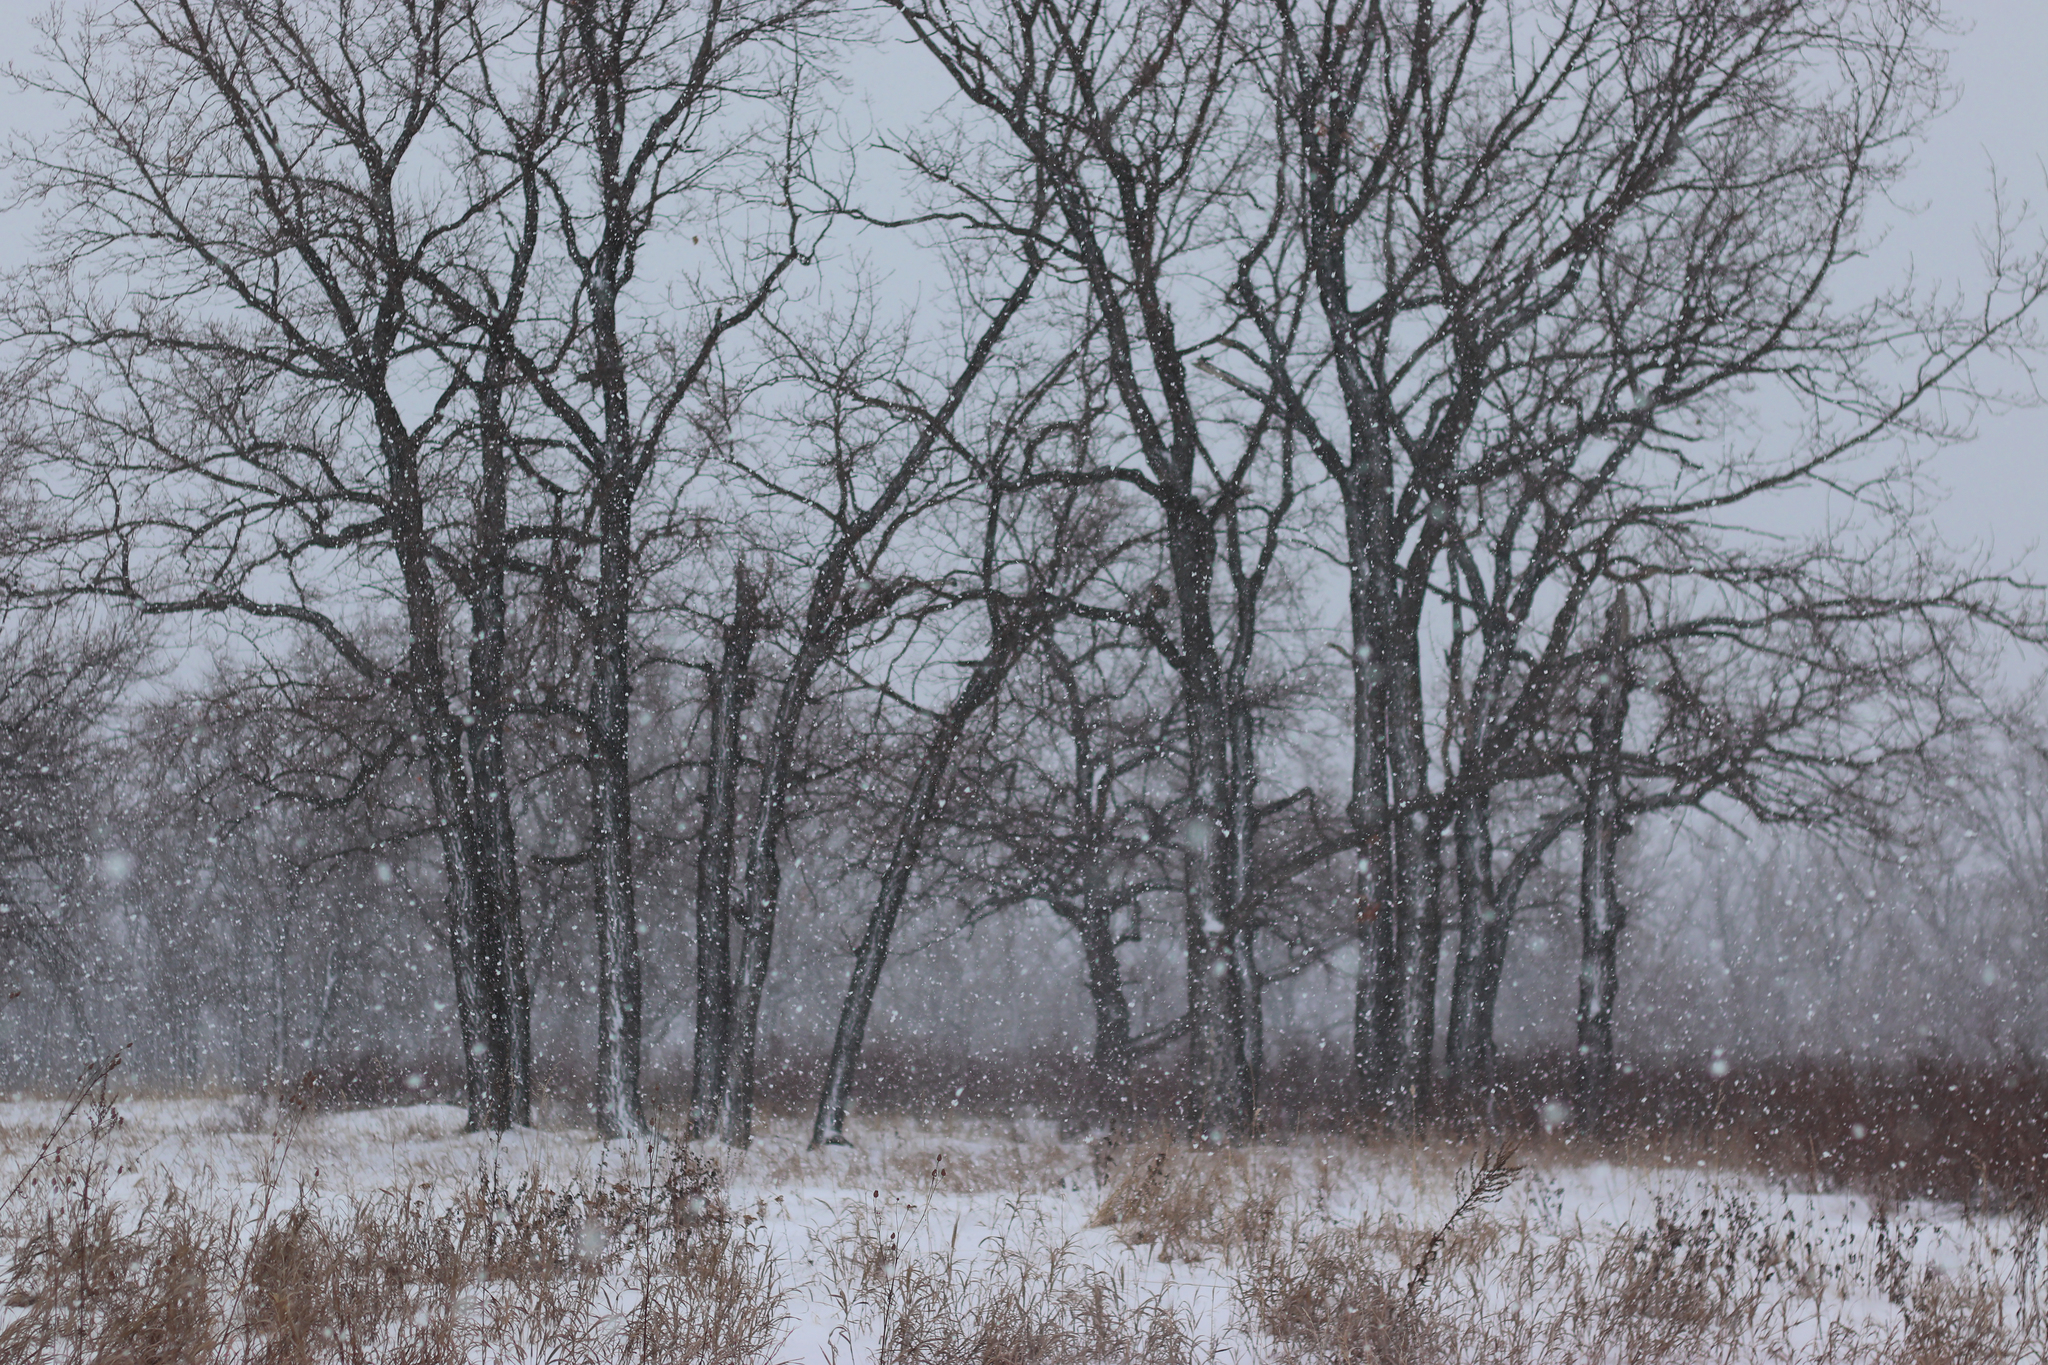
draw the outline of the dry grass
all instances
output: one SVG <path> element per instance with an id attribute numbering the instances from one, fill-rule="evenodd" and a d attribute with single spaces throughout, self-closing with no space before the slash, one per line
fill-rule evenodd
<path id="1" fill-rule="evenodd" d="M 1214 1347 L 1201 1340 L 1195 1318 L 1163 1288 L 1143 1288 L 1125 1268 L 1093 1266 L 1072 1242 L 998 1244 L 983 1255 L 964 1254 L 956 1238 L 924 1252 L 911 1249 L 904 1236 L 859 1221 L 834 1231 L 827 1250 L 831 1272 L 827 1297 L 841 1319 L 830 1357 L 889 1365 L 1109 1365 L 1115 1362 L 1184 1365 L 1214 1357 Z"/>
<path id="2" fill-rule="evenodd" d="M 1151 1247 L 1161 1262 L 1194 1260 L 1209 1254 L 1262 1245 L 1272 1237 L 1286 1192 L 1270 1168 L 1255 1163 L 1245 1151 L 1190 1148 L 1157 1137 L 1150 1141 L 1131 1142 L 1107 1154 L 1098 1148 L 1095 1164 L 1098 1177 L 1108 1185 L 1091 1226 L 1113 1228 L 1126 1247 Z"/>
<path id="3" fill-rule="evenodd" d="M 0 1331 L 0 1358 L 10 1362 L 158 1362 L 162 1365 L 371 1365 L 426 1365 L 472 1359 L 522 1359 L 567 1365 L 631 1362 L 722 1365 L 769 1360 L 783 1335 L 785 1293 L 770 1259 L 727 1207 L 717 1168 L 679 1147 L 604 1179 L 557 1187 L 531 1177 L 509 1184 L 488 1170 L 444 1196 L 425 1183 L 337 1199 L 312 1184 L 281 1189 L 274 1166 L 246 1204 L 170 1187 L 130 1200 L 118 1193 L 127 1172 L 111 1158 L 120 1121 L 102 1079 L 79 1135 L 52 1134 L 0 1213 L 6 1247 L 5 1303 L 17 1311 Z"/>
<path id="4" fill-rule="evenodd" d="M 1345 1365 L 2016 1365 L 2048 1359 L 2048 1281 L 2042 1216 L 1812 1196 L 1752 1179 L 1575 1165 L 1565 1148 L 1517 1158 L 1472 1143 L 1366 1147 L 1336 1139 L 1220 1150 L 1191 1148 L 1153 1134 L 1088 1149 L 1034 1127 L 901 1122 L 859 1150 L 810 1154 L 776 1131 L 724 1172 L 686 1147 L 631 1152 L 561 1137 L 527 1144 L 561 1151 L 530 1170 L 503 1174 L 520 1149 L 450 1136 L 427 1118 L 373 1115 L 309 1123 L 296 1139 L 276 1110 L 231 1106 L 179 1118 L 191 1131 L 180 1168 L 141 1170 L 153 1144 L 185 1132 L 148 1118 L 126 1126 L 101 1080 L 67 1118 L 61 1103 L 9 1132 L 0 1188 L 0 1362 L 441 1365 L 830 1360 L 888 1365 L 1106 1365 L 1107 1362 L 1263 1361 Z M 369 1180 L 321 1179 L 370 1153 Z"/>

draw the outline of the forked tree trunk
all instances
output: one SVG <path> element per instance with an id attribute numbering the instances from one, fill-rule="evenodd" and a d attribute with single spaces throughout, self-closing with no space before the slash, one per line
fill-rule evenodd
<path id="1" fill-rule="evenodd" d="M 694 1139 L 711 1136 L 716 1130 L 719 1098 L 723 1090 L 732 1002 L 730 963 L 732 896 L 742 727 L 752 688 L 749 660 L 762 625 L 759 586 L 741 563 L 735 567 L 735 607 L 724 630 L 720 662 L 711 687 L 710 750 L 706 768 L 703 821 L 696 868 L 696 1005 L 689 1135 Z"/>
<path id="2" fill-rule="evenodd" d="M 1034 255 L 1001 307 L 987 322 L 942 402 L 870 504 L 846 517 L 815 575 L 789 676 L 783 682 L 765 742 L 754 816 L 748 836 L 744 887 L 735 919 L 739 942 L 731 965 L 732 985 L 718 1113 L 718 1133 L 727 1144 L 744 1147 L 751 1139 L 760 1009 L 768 977 L 781 884 L 780 851 L 791 798 L 798 741 L 817 675 L 841 645 L 863 610 L 880 610 L 871 603 L 857 610 L 849 602 L 848 580 L 863 542 L 899 508 L 913 481 L 927 468 L 941 436 L 992 358 L 1007 327 L 1032 295 L 1045 263 Z"/>
<path id="3" fill-rule="evenodd" d="M 1461 1001 L 1454 991 L 1454 1020 L 1460 1007 L 1466 1020 L 1458 1054 L 1464 1076 L 1471 1078 L 1467 1093 L 1478 1095 L 1488 1122 L 1494 1121 L 1499 1092 L 1494 1082 L 1496 1047 L 1494 1020 L 1514 918 L 1521 890 L 1552 844 L 1574 823 L 1568 812 L 1546 818 L 1517 851 L 1490 891 L 1491 920 L 1485 920 L 1483 911 L 1477 951 L 1472 960 L 1468 999 Z M 1491 847 L 1490 827 L 1475 838 L 1475 849 Z M 1483 816 L 1490 823 L 1490 802 Z"/>
<path id="4" fill-rule="evenodd" d="M 1081 855 L 1082 898 L 1078 905 L 1064 900 L 1052 901 L 1054 912 L 1075 928 L 1082 952 L 1085 985 L 1091 1004 L 1094 1024 L 1089 1077 L 1076 1117 L 1091 1128 L 1106 1125 L 1121 1130 L 1131 1119 L 1130 1080 L 1136 1057 L 1131 1033 L 1132 1011 L 1122 983 L 1114 918 L 1117 906 L 1108 881 L 1108 788 L 1103 774 L 1108 762 L 1097 755 L 1089 710 L 1071 661 L 1055 646 L 1048 645 L 1044 657 L 1068 699 L 1068 728 L 1074 743 L 1072 797 Z"/>
<path id="5" fill-rule="evenodd" d="M 1581 954 L 1574 1095 L 1575 1122 L 1587 1131 L 1597 1131 L 1603 1126 L 1614 1064 L 1613 1013 L 1618 984 L 1617 949 L 1626 914 L 1619 896 L 1616 861 L 1618 843 L 1624 832 L 1620 796 L 1622 742 L 1631 685 L 1628 652 L 1629 625 L 1625 598 L 1617 597 L 1608 615 L 1590 722 L 1591 749 L 1584 820 L 1580 894 Z"/>
<path id="6" fill-rule="evenodd" d="M 443 857 L 450 945 L 463 1058 L 468 1127 L 475 1131 L 502 1131 L 515 1120 L 510 1035 L 514 1011 L 507 989 L 509 979 L 504 922 L 487 888 L 482 813 L 466 759 L 464 725 L 451 700 L 451 675 L 442 638 L 445 622 L 426 533 L 417 446 L 392 405 L 380 415 L 386 483 L 391 511 L 393 545 L 404 593 L 408 645 L 401 685 L 425 758 Z"/>

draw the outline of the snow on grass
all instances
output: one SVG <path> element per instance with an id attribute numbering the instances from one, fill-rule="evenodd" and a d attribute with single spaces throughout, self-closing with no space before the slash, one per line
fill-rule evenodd
<path id="1" fill-rule="evenodd" d="M 1335 1138 L 1199 1152 L 1157 1137 L 1062 1143 L 1049 1123 L 871 1121 L 854 1129 L 855 1146 L 808 1152 L 799 1128 L 771 1123 L 748 1152 L 610 1143 L 576 1130 L 464 1135 L 460 1110 L 432 1105 L 311 1115 L 247 1099 L 130 1101 L 82 1112 L 50 1143 L 62 1105 L 0 1103 L 0 1194 L 30 1179 L 1 1213 L 0 1359 L 69 1361 L 133 1350 L 145 1320 L 162 1320 L 152 1359 L 312 1360 L 1101 1361 L 2016 1361 L 2048 1358 L 2039 1216 L 1893 1206 L 1698 1164 L 1579 1162 L 1561 1147 L 1522 1159 L 1504 1193 L 1467 1198 L 1485 1154 L 1477 1144 L 1363 1145 Z"/>

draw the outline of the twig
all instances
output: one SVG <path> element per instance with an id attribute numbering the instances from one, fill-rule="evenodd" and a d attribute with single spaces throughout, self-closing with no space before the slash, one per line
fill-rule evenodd
<path id="1" fill-rule="evenodd" d="M 69 1105 L 45 1138 L 35 1157 L 22 1172 L 4 1199 L 0 1199 L 0 1208 L 10 1204 L 26 1186 L 30 1178 L 51 1154 L 65 1128 L 95 1089 L 102 1089 L 107 1078 L 121 1062 L 120 1054 L 116 1053 L 88 1066 L 82 1074 Z"/>
<path id="2" fill-rule="evenodd" d="M 1508 1141 L 1498 1148 L 1486 1150 L 1472 1173 L 1467 1191 L 1449 1216 L 1432 1235 L 1410 1272 L 1405 1301 L 1411 1307 L 1425 1286 L 1442 1245 L 1453 1228 L 1472 1211 L 1499 1198 L 1512 1184 L 1523 1168 L 1510 1164 L 1515 1153 L 1515 1143 Z"/>

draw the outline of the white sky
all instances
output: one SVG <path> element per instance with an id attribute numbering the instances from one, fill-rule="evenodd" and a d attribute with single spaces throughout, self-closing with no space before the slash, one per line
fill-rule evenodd
<path id="1" fill-rule="evenodd" d="M 1932 128 L 1932 136 L 1901 196 L 1904 212 L 1892 229 L 1892 246 L 1924 276 L 1968 275 L 1975 264 L 1975 228 L 1991 218 L 1989 196 L 1993 165 L 2012 196 L 2032 202 L 2035 234 L 2048 230 L 2048 5 L 2038 0 L 1953 0 L 1950 9 L 1967 30 L 1951 40 L 1951 78 L 1958 88 L 1956 105 Z M 1945 537 L 1957 547 L 1988 546 L 2002 559 L 2024 557 L 2035 578 L 2048 576 L 2048 411 L 2034 408 L 1983 420 L 1977 441 L 1944 454 L 1942 481 L 1949 495 L 1936 514 Z M 2048 391 L 2048 370 L 2042 371 L 2042 388 Z"/>
<path id="2" fill-rule="evenodd" d="M 2033 203 L 2033 233 L 2048 231 L 2048 3 L 2043 0 L 1949 0 L 1954 22 L 1963 30 L 1948 41 L 1957 103 L 1938 123 L 1902 193 L 1881 261 L 1900 270 L 1913 268 L 1921 278 L 1968 278 L 1976 272 L 1976 228 L 1990 218 L 1990 187 L 1994 165 L 2013 196 Z M 1958 549 L 1988 549 L 1998 561 L 2022 561 L 2031 577 L 2048 581 L 2048 408 L 1985 417 L 1974 442 L 1943 455 L 1937 477 L 1947 496 L 1934 513 L 1944 539 Z M 0 0 L 0 52 L 15 62 L 30 61 L 35 42 L 32 20 L 44 7 L 24 0 Z M 0 116 L 10 130 L 46 126 L 52 115 L 41 103 L 0 84 Z M 26 212 L 0 216 L 0 269 L 18 263 L 25 249 Z M 2042 387 L 2048 391 L 2048 368 L 2043 368 Z"/>

